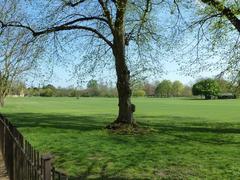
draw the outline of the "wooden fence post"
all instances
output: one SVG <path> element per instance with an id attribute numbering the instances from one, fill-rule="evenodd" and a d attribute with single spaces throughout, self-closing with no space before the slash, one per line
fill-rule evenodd
<path id="1" fill-rule="evenodd" d="M 66 175 L 53 169 L 52 164 L 52 158 L 53 158 L 50 154 L 42 156 L 40 156 L 38 151 L 35 151 L 25 138 L 21 134 L 8 120 L 3 118 L 0 113 L 0 149 L 2 153 L 8 173 L 10 180 L 48 180 L 59 179 L 57 180 L 64 179 L 69 179 Z M 56 178 L 53 176 L 56 175 Z"/>
<path id="2" fill-rule="evenodd" d="M 3 157 L 5 157 L 6 152 L 5 154 L 6 150 L 5 151 L 6 138 L 6 128 L 3 124 L 3 129 L 4 127 L 3 132 L 3 139 L 2 146 L 3 144 L 2 151 Z"/>
<path id="3" fill-rule="evenodd" d="M 43 170 L 44 180 L 51 180 L 51 173 L 52 167 L 51 162 L 52 156 L 48 154 L 49 155 L 46 155 L 42 156 L 43 164 L 44 162 L 43 166 Z"/>

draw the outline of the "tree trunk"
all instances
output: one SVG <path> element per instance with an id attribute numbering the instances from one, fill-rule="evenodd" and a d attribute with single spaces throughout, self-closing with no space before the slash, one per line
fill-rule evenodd
<path id="1" fill-rule="evenodd" d="M 133 116 L 133 112 L 135 111 L 135 107 L 131 102 L 131 98 L 132 92 L 130 86 L 130 73 L 127 66 L 125 52 L 125 14 L 126 10 L 127 0 L 116 1 L 117 7 L 116 19 L 113 30 L 113 44 L 112 49 L 115 59 L 115 65 L 117 76 L 117 80 L 118 100 L 119 111 L 118 116 L 115 122 L 108 126 L 108 128 L 112 128 L 113 129 L 121 127 L 123 124 L 132 126 L 135 125 L 135 124 Z"/>
<path id="2" fill-rule="evenodd" d="M 130 88 L 130 73 L 126 64 L 125 54 L 124 49 L 120 48 L 116 48 L 114 53 L 115 57 L 116 64 L 117 80 L 118 99 L 119 99 L 118 105 L 119 107 L 119 113 L 116 121 L 114 122 L 119 123 L 121 123 L 133 125 L 134 124 L 133 113 L 135 110 L 134 105 L 131 104 L 131 98 L 132 92 Z"/>
<path id="3" fill-rule="evenodd" d="M 126 62 L 125 51 L 125 33 L 123 25 L 122 27 L 118 27 L 118 31 L 115 31 L 114 38 L 113 48 L 113 52 L 115 59 L 115 65 L 117 76 L 117 80 L 118 100 L 119 111 L 118 116 L 116 120 L 112 125 L 117 124 L 122 124 L 133 125 L 135 124 L 133 116 L 133 112 L 135 111 L 135 107 L 131 102 L 131 98 L 132 92 L 130 86 L 130 73 L 127 66 Z"/>
<path id="4" fill-rule="evenodd" d="M 4 107 L 4 103 L 5 105 L 4 100 L 5 98 L 4 97 L 0 97 L 0 107 Z"/>
<path id="5" fill-rule="evenodd" d="M 211 99 L 211 95 L 205 95 L 205 100 L 210 100 Z"/>

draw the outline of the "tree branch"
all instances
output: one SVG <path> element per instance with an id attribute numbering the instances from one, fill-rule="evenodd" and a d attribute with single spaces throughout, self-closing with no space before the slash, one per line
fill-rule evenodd
<path id="1" fill-rule="evenodd" d="M 74 3 L 70 0 L 70 1 L 63 0 L 66 6 L 74 7 L 77 6 L 82 3 L 86 1 L 87 0 L 80 0 Z"/>
<path id="2" fill-rule="evenodd" d="M 200 0 L 204 3 L 214 7 L 215 8 L 227 18 L 238 31 L 240 34 L 240 19 L 235 15 L 231 9 L 227 7 L 223 4 L 217 0 Z"/>
<path id="3" fill-rule="evenodd" d="M 60 26 L 53 27 L 48 29 L 36 32 L 33 33 L 33 36 L 39 36 L 45 34 L 47 34 L 60 31 L 69 30 L 76 30 L 76 29 L 80 30 L 84 30 L 89 31 L 95 34 L 101 39 L 105 41 L 111 48 L 112 46 L 112 42 L 109 40 L 101 33 L 97 30 L 93 28 L 85 26 L 76 25 L 68 26 L 64 25 L 60 25 Z"/>
<path id="4" fill-rule="evenodd" d="M 125 40 L 126 45 L 129 45 L 130 39 L 131 41 L 134 37 L 135 39 L 134 35 L 134 32 L 137 27 L 136 34 L 136 38 L 139 39 L 140 35 L 141 37 L 141 32 L 144 27 L 145 23 L 147 22 L 149 13 L 152 9 L 152 0 L 146 0 L 146 3 L 144 8 L 141 8 L 143 12 L 143 13 L 139 20 L 139 24 L 136 24 L 129 33 L 126 33 Z"/>
<path id="5" fill-rule="evenodd" d="M 107 22 L 112 32 L 114 32 L 114 28 L 111 15 L 106 5 L 103 1 L 104 0 L 98 0 L 98 1 L 100 4 L 103 10 L 105 17 L 106 15 L 107 21 Z"/>
<path id="6" fill-rule="evenodd" d="M 86 20 L 99 19 L 99 18 L 103 20 L 104 20 L 104 18 L 96 17 L 88 17 L 84 18 L 80 18 L 66 23 L 62 25 L 57 26 L 46 29 L 47 30 L 37 31 L 33 30 L 31 27 L 24 25 L 18 22 L 17 21 L 15 25 L 14 22 L 8 23 L 6 23 L 6 24 L 1 21 L 0 22 L 1 26 L 0 28 L 11 27 L 15 27 L 22 28 L 26 29 L 30 31 L 34 37 L 55 32 L 67 30 L 76 30 L 76 29 L 80 30 L 84 30 L 89 31 L 95 34 L 101 39 L 105 41 L 111 48 L 112 46 L 112 42 L 109 40 L 101 33 L 96 29 L 90 27 L 77 25 L 68 26 L 70 25 L 80 21 Z"/>
<path id="7" fill-rule="evenodd" d="M 98 20 L 102 21 L 106 23 L 108 23 L 108 21 L 104 18 L 97 16 L 93 16 L 91 17 L 86 17 L 78 18 L 69 22 L 68 22 L 63 25 L 69 25 L 79 22 L 87 21 L 94 20 Z"/>

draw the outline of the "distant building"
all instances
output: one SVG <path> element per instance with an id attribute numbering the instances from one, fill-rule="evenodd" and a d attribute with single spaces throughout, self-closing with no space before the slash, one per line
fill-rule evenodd
<path id="1" fill-rule="evenodd" d="M 7 96 L 9 97 L 25 97 L 25 93 L 24 89 L 20 89 L 22 90 L 15 92 L 17 91 L 13 92 L 9 92 L 11 93 Z"/>
<path id="2" fill-rule="evenodd" d="M 25 95 L 24 90 L 23 88 L 20 92 L 19 96 L 22 97 L 26 96 Z"/>
<path id="3" fill-rule="evenodd" d="M 231 93 L 221 93 L 218 95 L 218 99 L 236 99 L 237 98 L 235 94 Z"/>

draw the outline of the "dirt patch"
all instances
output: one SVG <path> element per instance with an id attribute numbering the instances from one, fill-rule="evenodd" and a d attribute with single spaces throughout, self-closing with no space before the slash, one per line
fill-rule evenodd
<path id="1" fill-rule="evenodd" d="M 1 151 L 0 154 L 0 179 L 3 180 L 9 180 L 8 175 L 7 177 L 7 172 L 5 168 L 5 165 L 3 159 Z"/>
<path id="2" fill-rule="evenodd" d="M 194 169 L 193 167 L 182 166 L 178 165 L 180 166 L 170 166 L 165 169 L 159 170 L 157 170 L 153 173 L 158 177 L 160 177 L 160 179 L 171 179 L 175 180 L 179 179 L 179 180 L 191 179 L 195 177 L 202 179 L 204 179 L 204 177 L 201 177 L 201 174 L 195 170 Z"/>

